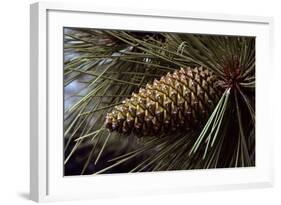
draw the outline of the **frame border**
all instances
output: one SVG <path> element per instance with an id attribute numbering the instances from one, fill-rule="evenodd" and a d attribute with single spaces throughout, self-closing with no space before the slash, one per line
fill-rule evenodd
<path id="1" fill-rule="evenodd" d="M 48 98 L 48 93 L 47 48 L 47 43 L 48 39 L 47 32 L 47 16 L 48 10 L 55 10 L 73 12 L 84 12 L 112 14 L 116 14 L 128 16 L 138 15 L 143 16 L 190 19 L 203 20 L 210 20 L 232 22 L 242 22 L 264 24 L 268 24 L 270 36 L 270 46 L 271 50 L 270 57 L 273 53 L 273 17 L 267 17 L 239 15 L 208 13 L 182 11 L 175 11 L 143 9 L 98 7 L 93 4 L 76 4 L 72 2 L 39 2 L 30 5 L 30 199 L 34 201 L 48 201 L 48 191 L 49 187 L 48 182 L 49 177 L 48 173 L 48 109 L 47 104 Z M 273 186 L 273 169 L 272 170 L 272 176 L 269 182 L 249 184 L 248 188 L 257 187 L 268 187 Z M 246 188 L 245 186 L 233 185 L 221 188 L 216 187 L 216 190 L 242 188 Z M 202 191 L 211 189 L 214 187 L 206 187 Z M 271 57 L 269 59 L 273 62 Z M 273 168 L 273 161 L 271 167 Z M 195 191 L 201 191 L 197 189 Z"/>

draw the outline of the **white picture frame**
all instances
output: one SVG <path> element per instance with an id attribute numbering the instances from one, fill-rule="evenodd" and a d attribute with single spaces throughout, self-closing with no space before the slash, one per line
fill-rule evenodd
<path id="1" fill-rule="evenodd" d="M 98 8 L 92 4 L 55 3 L 39 2 L 31 5 L 30 20 L 30 115 L 31 119 L 30 136 L 30 198 L 35 201 L 71 200 L 76 199 L 137 195 L 142 194 L 175 193 L 191 191 L 200 191 L 273 186 L 273 135 L 269 129 L 271 114 L 262 109 L 265 106 L 269 106 L 267 95 L 269 88 L 265 82 L 270 82 L 269 74 L 261 68 L 271 69 L 273 42 L 273 19 L 269 17 L 246 16 L 206 13 L 187 12 L 179 11 L 145 10 L 118 8 Z M 257 42 L 257 92 L 256 105 L 257 115 L 256 128 L 257 138 L 256 149 L 257 155 L 255 168 L 199 170 L 174 172 L 148 173 L 89 176 L 63 177 L 62 126 L 62 99 L 63 94 L 62 87 L 62 30 L 64 26 L 112 29 L 123 29 L 161 31 L 179 31 L 184 32 L 241 35 L 247 35 L 256 36 Z"/>

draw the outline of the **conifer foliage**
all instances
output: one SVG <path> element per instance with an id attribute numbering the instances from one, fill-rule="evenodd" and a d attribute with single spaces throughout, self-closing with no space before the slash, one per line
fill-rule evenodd
<path id="1" fill-rule="evenodd" d="M 64 35 L 64 170 L 66 175 L 178 170 L 239 167 L 255 166 L 255 37 L 206 35 L 191 34 L 101 30 L 84 28 L 64 28 Z"/>

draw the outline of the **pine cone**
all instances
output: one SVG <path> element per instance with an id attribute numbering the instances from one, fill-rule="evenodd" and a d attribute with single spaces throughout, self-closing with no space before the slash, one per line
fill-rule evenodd
<path id="1" fill-rule="evenodd" d="M 218 79 L 211 71 L 202 67 L 198 68 L 189 68 L 177 70 L 172 74 L 168 73 L 166 76 L 162 76 L 160 80 L 156 80 L 151 84 L 147 84 L 145 88 L 141 88 L 137 94 L 133 93 L 131 97 L 123 101 L 122 104 L 113 108 L 112 112 L 107 113 L 105 125 L 111 131 L 118 131 L 119 133 L 128 134 L 132 132 L 140 136 L 170 132 L 181 129 L 186 130 L 194 129 L 204 123 L 214 108 L 222 93 L 221 87 L 216 86 Z"/>

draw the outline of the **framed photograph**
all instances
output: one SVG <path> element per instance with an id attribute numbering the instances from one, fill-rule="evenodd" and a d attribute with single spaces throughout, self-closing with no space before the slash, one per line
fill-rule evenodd
<path id="1" fill-rule="evenodd" d="M 31 30 L 30 34 L 31 54 L 31 90 L 30 191 L 31 199 L 37 201 L 68 200 L 76 199 L 179 192 L 259 187 L 267 187 L 273 185 L 273 139 L 271 131 L 271 116 L 264 108 L 269 106 L 268 94 L 272 64 L 272 19 L 268 17 L 259 17 L 173 11 L 142 10 L 118 8 L 98 8 L 94 5 L 51 3 L 37 3 L 31 5 Z"/>

